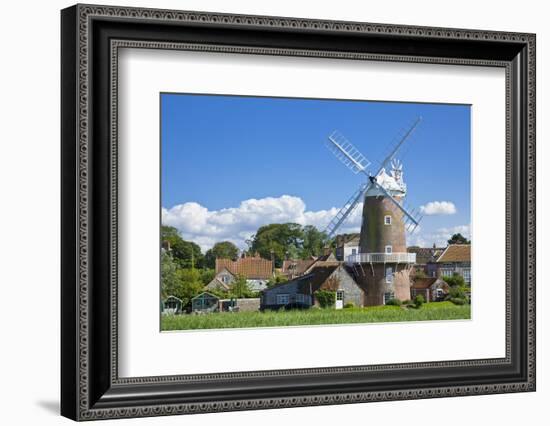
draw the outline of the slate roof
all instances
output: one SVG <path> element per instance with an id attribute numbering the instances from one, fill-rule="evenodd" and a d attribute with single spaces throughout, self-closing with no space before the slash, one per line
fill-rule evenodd
<path id="1" fill-rule="evenodd" d="M 330 253 L 319 256 L 316 260 L 318 262 L 325 262 L 330 261 L 337 262 L 337 260 L 333 253 L 331 251 Z"/>
<path id="2" fill-rule="evenodd" d="M 206 289 L 215 290 L 216 288 L 220 288 L 224 290 L 229 290 L 230 286 L 225 283 L 217 278 L 215 278 L 209 282 L 204 288 Z"/>
<path id="3" fill-rule="evenodd" d="M 453 244 L 448 246 L 445 250 L 440 256 L 437 261 L 439 263 L 448 263 L 471 262 L 471 244 Z"/>
<path id="4" fill-rule="evenodd" d="M 412 247 L 408 247 L 407 250 L 410 253 L 416 253 L 416 264 L 423 265 L 432 262 L 436 262 L 438 258 L 443 252 L 446 248 L 432 248 Z"/>
<path id="5" fill-rule="evenodd" d="M 235 261 L 228 259 L 216 259 L 216 275 L 225 268 L 234 275 L 238 275 L 242 276 L 246 279 L 268 279 L 272 277 L 273 273 L 273 265 L 272 261 L 259 257 L 243 257 L 245 258 L 240 258 Z"/>
<path id="6" fill-rule="evenodd" d="M 348 244 L 354 245 L 355 244 L 359 244 L 360 237 L 360 233 L 353 233 L 349 234 L 340 234 L 335 237 L 336 241 L 336 246 L 339 247 Z"/>
<path id="7" fill-rule="evenodd" d="M 327 280 L 332 274 L 340 265 L 336 262 L 335 264 L 323 266 L 317 266 L 311 269 L 310 273 L 299 280 L 298 288 L 300 293 L 307 294 L 311 294 L 318 290 Z"/>
<path id="8" fill-rule="evenodd" d="M 285 282 L 276 284 L 262 291 L 267 292 L 273 289 L 288 285 L 293 283 L 297 283 L 297 293 L 310 294 L 320 289 L 321 287 L 340 266 L 349 274 L 352 279 L 356 282 L 355 278 L 351 270 L 343 262 L 333 261 L 326 262 L 318 262 L 312 267 L 304 275 Z"/>

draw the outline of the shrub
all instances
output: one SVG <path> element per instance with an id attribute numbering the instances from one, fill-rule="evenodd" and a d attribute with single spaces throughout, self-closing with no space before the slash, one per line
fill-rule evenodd
<path id="1" fill-rule="evenodd" d="M 456 305 L 462 305 L 466 304 L 467 300 L 464 298 L 450 298 L 449 301 Z"/>
<path id="2" fill-rule="evenodd" d="M 355 306 L 356 305 L 352 302 L 348 302 L 346 303 L 345 303 L 343 307 L 346 309 L 350 308 L 354 308 Z"/>
<path id="3" fill-rule="evenodd" d="M 319 305 L 323 308 L 327 308 L 334 307 L 336 299 L 336 293 L 335 291 L 325 290 L 319 290 L 315 292 L 315 295 L 319 303 Z"/>
<path id="4" fill-rule="evenodd" d="M 423 295 L 419 294 L 414 299 L 414 304 L 416 308 L 423 306 L 421 305 L 425 303 L 425 299 Z"/>
<path id="5" fill-rule="evenodd" d="M 463 287 L 455 286 L 449 288 L 448 296 L 447 296 L 450 301 L 451 298 L 455 298 L 466 299 L 466 295 Z"/>
<path id="6" fill-rule="evenodd" d="M 386 305 L 395 306 L 401 306 L 401 301 L 399 299 L 395 298 L 392 298 L 386 301 Z"/>
<path id="7" fill-rule="evenodd" d="M 465 286 L 465 282 L 462 276 L 458 274 L 455 273 L 451 276 L 442 276 L 442 279 L 451 287 L 463 287 Z"/>

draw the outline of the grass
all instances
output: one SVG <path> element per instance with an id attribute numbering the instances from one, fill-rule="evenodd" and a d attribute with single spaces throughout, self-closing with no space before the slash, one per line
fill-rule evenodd
<path id="1" fill-rule="evenodd" d="M 306 325 L 341 324 L 391 322 L 438 320 L 470 319 L 470 305 L 455 305 L 450 302 L 426 303 L 417 309 L 394 306 L 380 306 L 361 308 L 352 308 L 339 310 L 331 309 L 320 309 L 231 313 L 227 312 L 198 315 L 188 314 L 180 315 L 162 316 L 161 327 L 163 331 L 205 329 L 241 328 L 262 327 L 276 327 Z"/>

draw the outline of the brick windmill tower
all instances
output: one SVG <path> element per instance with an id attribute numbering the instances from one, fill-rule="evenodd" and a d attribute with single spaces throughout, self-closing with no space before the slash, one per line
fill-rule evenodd
<path id="1" fill-rule="evenodd" d="M 406 244 L 406 232 L 413 232 L 421 218 L 414 210 L 407 209 L 404 205 L 407 188 L 403 180 L 403 165 L 394 158 L 402 145 L 411 135 L 420 122 L 420 117 L 399 136 L 398 140 L 381 164 L 376 174 L 370 174 L 367 169 L 371 163 L 343 136 L 336 131 L 329 136 L 327 145 L 337 158 L 341 161 L 355 174 L 364 173 L 368 178 L 351 197 L 330 222 L 325 231 L 330 238 L 363 200 L 362 221 L 358 254 L 347 256 L 346 263 L 353 267 L 357 281 L 366 291 L 365 305 L 369 306 L 385 304 L 391 297 L 403 300 L 410 299 L 410 281 L 409 274 L 411 267 L 416 261 L 416 254 L 407 253 Z M 386 173 L 386 167 L 391 167 L 390 172 Z"/>

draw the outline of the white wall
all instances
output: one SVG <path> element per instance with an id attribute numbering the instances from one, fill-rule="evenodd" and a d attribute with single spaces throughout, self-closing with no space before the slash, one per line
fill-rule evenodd
<path id="1" fill-rule="evenodd" d="M 33 1 L 17 2 L 13 0 L 2 4 L 0 87 L 1 122 L 0 131 L 0 289 L 0 311 L 3 341 L 0 352 L 0 418 L 3 424 L 67 424 L 68 420 L 58 417 L 59 370 L 59 10 L 71 2 L 55 0 L 44 2 Z M 547 140 L 550 127 L 543 118 L 550 114 L 548 86 L 550 29 L 541 1 L 464 1 L 456 2 L 395 0 L 383 2 L 267 0 L 262 2 L 247 0 L 206 0 L 114 1 L 103 0 L 103 4 L 124 4 L 138 6 L 377 22 L 532 32 L 537 32 L 538 100 L 538 250 L 539 264 L 550 255 L 545 239 L 549 237 L 548 226 L 541 218 L 550 216 L 549 203 L 543 199 L 544 188 L 549 184 L 549 169 L 543 164 L 550 159 Z M 314 419 L 317 425 L 334 425 L 344 420 L 349 422 L 420 425 L 453 425 L 476 424 L 482 419 L 490 419 L 492 424 L 507 425 L 523 423 L 543 415 L 550 396 L 550 370 L 547 365 L 550 328 L 550 315 L 542 306 L 550 297 L 546 284 L 540 275 L 538 290 L 538 391 L 534 393 L 353 405 L 205 415 L 200 416 L 129 420 L 134 424 L 165 424 L 212 425 L 220 423 L 246 425 L 310 422 Z"/>

